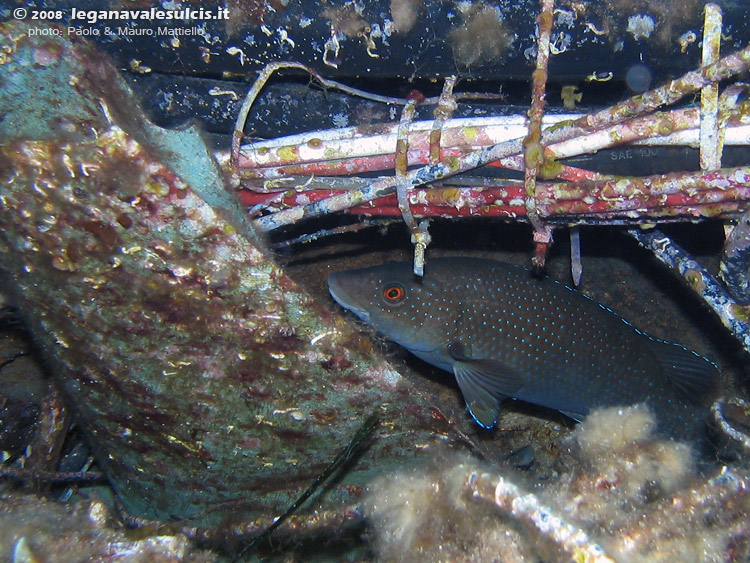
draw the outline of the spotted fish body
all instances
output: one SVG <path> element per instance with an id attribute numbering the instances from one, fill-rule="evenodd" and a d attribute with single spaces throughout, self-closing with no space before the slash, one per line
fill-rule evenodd
<path id="1" fill-rule="evenodd" d="M 470 412 L 478 424 L 489 429 L 496 424 L 501 402 L 511 397 L 561 411 L 579 421 L 595 407 L 648 403 L 656 414 L 660 430 L 670 436 L 693 439 L 703 423 L 706 405 L 717 389 L 718 371 L 711 362 L 682 346 L 657 340 L 638 330 L 604 306 L 556 281 L 534 277 L 528 270 L 494 261 L 470 258 L 431 259 L 429 271 L 421 281 L 412 276 L 412 263 L 388 263 L 380 266 L 331 274 L 327 282 L 333 299 L 379 331 L 428 363 L 454 373 Z"/>

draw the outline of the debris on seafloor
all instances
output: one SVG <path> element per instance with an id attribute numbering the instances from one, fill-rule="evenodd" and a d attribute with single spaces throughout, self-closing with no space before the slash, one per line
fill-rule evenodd
<path id="1" fill-rule="evenodd" d="M 217 557 L 211 553 L 195 549 L 185 535 L 154 532 L 136 537 L 122 529 L 116 529 L 118 523 L 105 502 L 94 499 L 79 502 L 74 505 L 66 505 L 32 496 L 0 490 L 0 560 L 18 562 L 69 563 L 75 561 L 95 561 L 104 562 L 127 561 L 133 563 L 206 563 L 217 561 Z"/>
<path id="2" fill-rule="evenodd" d="M 746 483 L 750 476 L 746 469 L 711 468 L 708 477 L 699 473 L 690 447 L 684 443 L 659 439 L 654 436 L 655 420 L 643 405 L 597 410 L 575 429 L 569 449 L 572 469 L 551 481 L 524 491 L 523 478 L 512 470 L 499 472 L 463 454 L 443 453 L 435 456 L 427 470 L 405 471 L 379 478 L 371 487 L 365 504 L 378 557 L 390 561 L 569 561 L 740 561 L 750 557 L 750 524 L 746 519 L 750 506 Z"/>
<path id="3" fill-rule="evenodd" d="M 41 368 L 29 349 L 30 345 L 24 332 L 18 324 L 11 326 L 11 316 L 5 310 L 0 313 L 0 456 L 4 464 L 11 463 L 23 454 L 26 447 L 32 440 L 34 425 L 39 416 L 45 385 L 44 375 Z"/>
<path id="4" fill-rule="evenodd" d="M 4 293 L 17 309 L 93 449 L 99 465 L 129 514 L 154 519 L 189 519 L 190 525 L 212 527 L 279 515 L 321 472 L 374 408 L 388 420 L 388 435 L 369 444 L 365 464 L 350 464 L 349 471 L 320 497 L 319 508 L 330 510 L 353 503 L 372 477 L 391 465 L 420 458 L 422 446 L 449 433 L 447 422 L 347 323 L 303 291 L 272 261 L 220 174 L 211 155 L 195 128 L 167 131 L 148 124 L 116 69 L 89 45 L 62 32 L 33 36 L 23 21 L 0 24 L 1 63 L 0 121 L 0 267 Z"/>

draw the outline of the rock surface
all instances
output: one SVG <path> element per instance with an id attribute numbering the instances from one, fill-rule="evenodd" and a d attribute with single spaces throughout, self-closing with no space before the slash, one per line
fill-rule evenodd
<path id="1" fill-rule="evenodd" d="M 371 477 L 390 465 L 418 458 L 423 444 L 449 430 L 407 382 L 373 350 L 371 344 L 325 306 L 308 296 L 274 263 L 248 225 L 196 129 L 166 131 L 148 124 L 114 67 L 85 43 L 64 33 L 30 37 L 25 23 L 0 24 L 0 162 L 0 273 L 7 298 L 17 306 L 95 450 L 97 458 L 128 511 L 149 518 L 191 517 L 192 524 L 209 526 L 226 519 L 226 510 L 211 510 L 220 502 L 232 500 L 232 520 L 278 513 L 316 478 L 373 410 L 380 412 L 383 429 L 357 465 L 328 494 L 323 506 L 353 501 Z"/>

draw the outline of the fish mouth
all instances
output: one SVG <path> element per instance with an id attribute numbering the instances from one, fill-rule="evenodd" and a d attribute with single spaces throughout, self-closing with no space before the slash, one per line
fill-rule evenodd
<path id="1" fill-rule="evenodd" d="M 327 280 L 329 292 L 334 300 L 340 305 L 354 314 L 366 323 L 370 323 L 370 315 L 368 311 L 359 306 L 355 298 L 352 297 L 342 282 L 343 277 L 342 273 L 334 273 L 329 275 Z"/>

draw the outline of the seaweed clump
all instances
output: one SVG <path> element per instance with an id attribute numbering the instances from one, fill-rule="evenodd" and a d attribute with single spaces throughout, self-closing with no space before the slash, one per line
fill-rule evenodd
<path id="1" fill-rule="evenodd" d="M 693 449 L 685 443 L 662 439 L 654 434 L 655 420 L 648 408 L 640 406 L 603 409 L 593 412 L 572 434 L 569 452 L 573 460 L 572 469 L 547 483 L 526 486 L 526 491 L 514 482 L 522 479 L 514 472 L 492 468 L 465 455 L 443 454 L 436 456 L 428 470 L 405 472 L 383 477 L 372 485 L 365 509 L 370 518 L 375 550 L 385 560 L 479 561 L 494 560 L 532 561 L 547 560 L 638 561 L 691 560 L 699 552 L 705 561 L 723 560 L 727 553 L 737 554 L 737 560 L 750 556 L 750 527 L 745 518 L 750 506 L 745 484 L 748 476 L 744 470 L 723 468 L 707 479 L 698 473 Z"/>
<path id="2" fill-rule="evenodd" d="M 503 20 L 502 12 L 498 8 L 478 3 L 469 8 L 463 15 L 463 22 L 452 30 L 449 35 L 449 39 L 452 46 L 454 57 L 459 67 L 469 68 L 489 64 L 496 64 L 502 61 L 513 40 L 512 34 Z"/>

